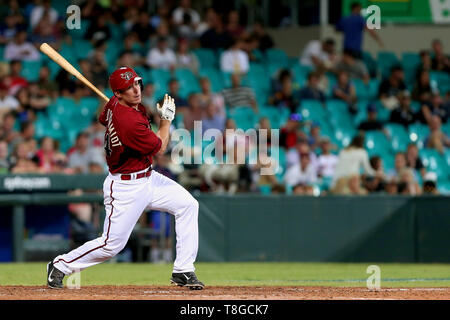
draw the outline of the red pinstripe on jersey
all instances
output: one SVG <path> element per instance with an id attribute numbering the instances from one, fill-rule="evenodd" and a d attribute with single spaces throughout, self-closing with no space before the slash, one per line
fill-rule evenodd
<path id="1" fill-rule="evenodd" d="M 105 247 L 109 238 L 109 234 L 111 225 L 111 217 L 113 213 L 114 209 L 113 203 L 114 199 L 112 195 L 113 191 L 113 189 L 112 189 L 114 181 L 111 181 L 110 190 L 110 194 L 111 200 L 110 204 L 112 208 L 111 207 L 111 212 L 108 218 L 109 222 L 107 231 L 106 238 L 103 245 L 102 243 L 102 245 L 92 249 L 77 257 L 69 261 L 65 261 L 64 259 L 60 259 L 57 261 L 52 263 L 54 263 L 55 264 L 61 261 L 63 261 L 68 264 L 73 262 L 94 251 L 101 248 Z"/>

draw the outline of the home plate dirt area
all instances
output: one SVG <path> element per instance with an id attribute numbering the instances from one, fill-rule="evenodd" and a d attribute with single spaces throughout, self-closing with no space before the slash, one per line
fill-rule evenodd
<path id="1" fill-rule="evenodd" d="M 450 288 L 382 288 L 378 290 L 369 290 L 364 287 L 331 287 L 267 286 L 254 287 L 248 286 L 211 286 L 199 291 L 191 290 L 174 286 L 86 286 L 79 289 L 70 289 L 66 288 L 61 290 L 50 289 L 44 286 L 0 286 L 0 300 L 386 300 L 407 300 L 411 299 L 430 300 L 450 300 Z"/>

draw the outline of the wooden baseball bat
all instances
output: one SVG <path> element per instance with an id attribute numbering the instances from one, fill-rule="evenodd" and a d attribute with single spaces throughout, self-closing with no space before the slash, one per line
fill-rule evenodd
<path id="1" fill-rule="evenodd" d="M 53 61 L 59 65 L 64 69 L 86 85 L 107 102 L 109 101 L 109 98 L 105 95 L 96 87 L 88 80 L 71 64 L 55 50 L 51 46 L 46 43 L 40 45 L 40 50 L 45 54 L 50 57 Z"/>

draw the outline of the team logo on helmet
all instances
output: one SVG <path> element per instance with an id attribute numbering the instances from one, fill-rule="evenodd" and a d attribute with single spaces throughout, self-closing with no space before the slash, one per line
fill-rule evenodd
<path id="1" fill-rule="evenodd" d="M 126 72 L 121 74 L 121 78 L 127 81 L 128 81 L 133 77 L 133 73 L 129 71 Z"/>

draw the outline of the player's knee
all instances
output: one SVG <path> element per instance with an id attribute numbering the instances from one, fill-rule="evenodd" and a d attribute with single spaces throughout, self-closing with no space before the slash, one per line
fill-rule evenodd
<path id="1" fill-rule="evenodd" d="M 111 258 L 115 256 L 125 247 L 126 243 L 119 243 L 112 241 L 114 242 L 107 243 L 105 247 L 103 248 L 104 250 L 104 252 L 108 258 Z"/>

